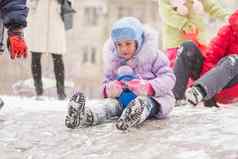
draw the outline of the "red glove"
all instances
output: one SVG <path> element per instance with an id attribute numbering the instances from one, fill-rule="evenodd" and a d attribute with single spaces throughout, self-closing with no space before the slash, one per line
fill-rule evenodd
<path id="1" fill-rule="evenodd" d="M 107 83 L 104 89 L 104 92 L 106 93 L 104 93 L 106 97 L 115 98 L 115 97 L 119 97 L 123 90 L 123 89 L 122 85 L 120 81 L 115 80 L 113 81 L 109 81 L 111 82 Z"/>
<path id="2" fill-rule="evenodd" d="M 23 57 L 26 58 L 27 56 L 27 47 L 24 39 L 22 30 L 21 29 L 15 30 L 13 30 L 9 29 L 8 33 L 7 46 L 10 53 L 10 55 L 11 59 L 15 59 L 15 57 L 19 58 Z"/>
<path id="3" fill-rule="evenodd" d="M 127 85 L 129 90 L 133 91 L 136 95 L 143 96 L 153 96 L 155 93 L 154 89 L 153 89 L 151 84 L 148 81 L 144 80 L 135 79 L 135 80 L 128 81 Z"/>

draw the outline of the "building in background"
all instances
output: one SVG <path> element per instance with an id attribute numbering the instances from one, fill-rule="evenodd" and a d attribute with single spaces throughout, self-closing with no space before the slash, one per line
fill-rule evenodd
<path id="1" fill-rule="evenodd" d="M 160 18 L 158 12 L 158 4 L 157 0 L 80 0 L 74 0 L 74 7 L 77 12 L 74 17 L 74 28 L 67 33 L 67 44 L 68 52 L 64 58 L 65 64 L 66 82 L 71 80 L 74 84 L 74 87 L 65 88 L 69 97 L 71 95 L 73 88 L 77 88 L 81 91 L 85 93 L 87 97 L 99 97 L 103 71 L 102 68 L 102 49 L 105 41 L 109 35 L 112 24 L 118 19 L 124 16 L 134 16 L 139 18 L 142 22 L 159 31 L 160 31 Z M 13 62 L 9 62 L 8 54 L 6 54 L 2 57 L 0 57 L 0 64 L 1 68 L 0 75 L 0 94 L 14 94 L 12 87 L 16 82 L 20 83 L 31 78 L 30 61 L 31 56 L 26 60 L 17 61 Z M 54 74 L 52 74 L 52 62 L 51 57 L 44 57 L 45 55 L 42 58 L 42 69 L 43 77 L 47 78 L 54 79 Z M 234 9 L 238 6 L 238 0 L 220 0 L 224 5 Z M 44 95 L 54 96 L 54 90 L 51 90 Z M 34 91 L 34 87 L 32 87 L 32 96 Z M 27 91 L 22 94 L 27 94 L 28 88 Z"/>
<path id="2" fill-rule="evenodd" d="M 73 80 L 77 88 L 83 92 L 89 97 L 95 97 L 99 96 L 101 76 L 102 72 L 102 67 L 101 52 L 105 38 L 105 28 L 106 4 L 107 4 L 105 0 L 76 0 L 74 6 L 77 12 L 74 18 L 74 28 L 69 32 L 68 37 L 68 48 L 69 53 L 66 59 L 66 70 L 67 78 Z"/>
<path id="3" fill-rule="evenodd" d="M 238 1 L 236 0 L 219 0 L 222 4 L 231 9 L 236 9 L 238 6 Z"/>
<path id="4" fill-rule="evenodd" d="M 72 78 L 79 89 L 87 94 L 88 97 L 98 97 L 100 93 L 100 88 L 102 80 L 102 76 L 103 72 L 102 67 L 103 64 L 102 59 L 102 52 L 103 44 L 110 34 L 110 30 L 113 23 L 120 18 L 126 16 L 134 16 L 140 19 L 141 21 L 155 29 L 159 29 L 159 19 L 157 2 L 149 0 L 129 0 L 131 1 L 123 0 L 80 0 L 75 1 L 75 5 L 77 12 L 75 19 L 74 28 L 69 34 L 69 49 L 70 55 L 66 58 L 71 62 L 66 65 L 70 68 L 66 71 L 69 72 L 69 77 Z"/>

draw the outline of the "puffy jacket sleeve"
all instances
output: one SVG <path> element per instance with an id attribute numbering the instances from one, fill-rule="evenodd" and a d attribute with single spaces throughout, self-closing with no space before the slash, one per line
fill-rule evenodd
<path id="1" fill-rule="evenodd" d="M 221 6 L 217 0 L 202 0 L 203 5 L 205 10 L 210 16 L 224 20 L 226 16 L 231 15 L 229 14 L 232 14 L 223 8 Z"/>
<path id="2" fill-rule="evenodd" d="M 230 26 L 226 25 L 227 26 L 223 26 L 218 32 L 215 38 L 213 39 L 212 40 L 209 45 L 205 57 L 206 55 L 204 62 L 202 72 L 202 74 L 206 73 L 208 71 L 217 64 L 218 61 L 223 57 L 224 57 L 227 52 L 227 49 L 229 45 L 230 41 L 230 37 L 232 33 L 231 30 Z"/>
<path id="3" fill-rule="evenodd" d="M 173 9 L 173 7 L 169 4 L 169 0 L 159 0 L 159 11 L 162 18 L 163 22 L 172 27 L 181 30 L 183 27 L 188 21 L 188 19 L 184 16 L 179 15 L 179 13 Z"/>
<path id="4" fill-rule="evenodd" d="M 152 67 L 152 71 L 156 76 L 157 77 L 149 81 L 151 84 L 153 89 L 154 89 L 156 97 L 163 96 L 172 90 L 174 86 L 175 82 L 175 76 L 172 69 L 169 66 L 169 61 L 166 55 L 165 54 L 160 52 L 161 53 L 158 53 L 157 57 L 154 62 Z"/>
<path id="5" fill-rule="evenodd" d="M 28 12 L 28 8 L 26 6 L 26 0 L 3 0 L 0 2 L 2 14 L 4 24 L 7 28 L 12 27 L 25 27 L 27 25 L 26 20 L 26 19 Z"/>
<path id="6" fill-rule="evenodd" d="M 107 83 L 110 81 L 114 80 L 116 75 L 115 74 L 113 70 L 112 64 L 113 65 L 112 59 L 113 57 L 112 58 L 113 51 L 114 47 L 113 49 L 113 44 L 111 40 L 112 39 L 108 39 L 105 43 L 103 47 L 103 81 L 101 89 L 101 93 L 103 97 L 107 97 L 105 89 Z"/>
<path id="7" fill-rule="evenodd" d="M 103 74 L 104 80 L 103 78 L 103 83 L 106 83 L 107 82 L 115 79 L 115 73 L 114 73 L 112 65 L 113 65 L 113 48 L 114 50 L 113 44 L 111 40 L 112 39 L 108 39 L 105 43 L 103 49 Z"/>

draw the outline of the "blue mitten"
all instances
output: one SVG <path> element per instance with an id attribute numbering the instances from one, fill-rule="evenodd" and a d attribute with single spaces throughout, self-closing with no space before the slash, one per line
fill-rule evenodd
<path id="1" fill-rule="evenodd" d="M 130 66 L 125 65 L 120 67 L 119 68 L 117 72 L 117 80 L 121 82 L 123 85 L 123 90 L 119 97 L 117 98 L 119 102 L 123 109 L 127 107 L 127 106 L 130 102 L 132 100 L 136 98 L 137 96 L 136 94 L 131 91 L 127 88 L 127 82 L 136 78 L 136 77 L 133 71 Z"/>

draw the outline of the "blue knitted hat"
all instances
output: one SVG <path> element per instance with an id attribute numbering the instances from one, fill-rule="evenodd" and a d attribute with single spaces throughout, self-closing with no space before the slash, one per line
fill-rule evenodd
<path id="1" fill-rule="evenodd" d="M 128 40 L 133 40 L 137 42 L 137 49 L 140 48 L 143 42 L 143 35 L 144 31 L 142 23 L 136 18 L 134 17 L 125 17 L 121 19 L 114 23 L 112 28 L 111 37 L 114 43 L 116 42 Z"/>

